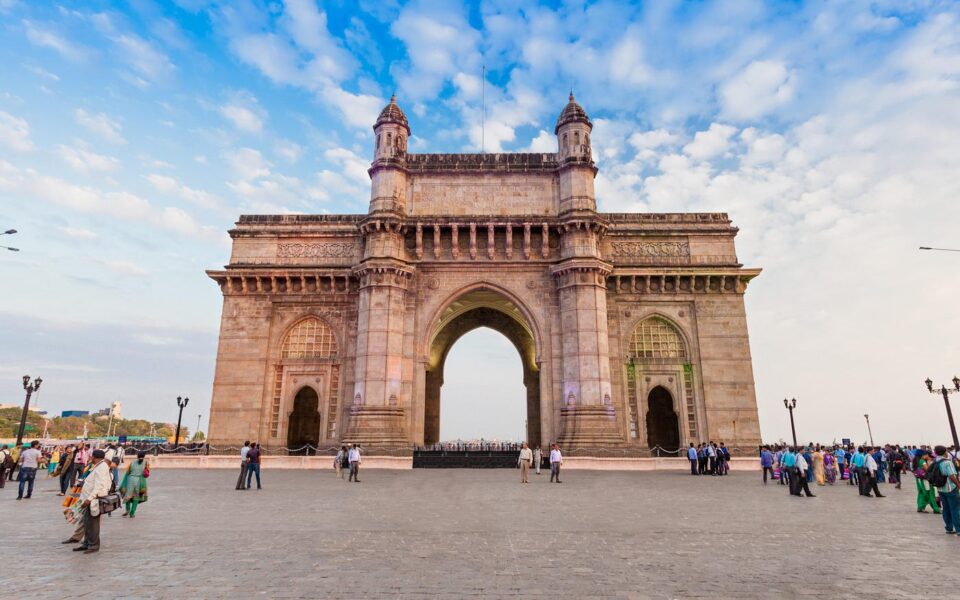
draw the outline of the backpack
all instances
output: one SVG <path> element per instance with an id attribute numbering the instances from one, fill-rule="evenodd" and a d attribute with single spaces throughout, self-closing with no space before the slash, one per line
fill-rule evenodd
<path id="1" fill-rule="evenodd" d="M 947 482 L 947 476 L 943 474 L 941 466 L 942 460 L 935 460 L 928 468 L 924 474 L 924 478 L 931 486 L 941 488 L 945 486 Z"/>

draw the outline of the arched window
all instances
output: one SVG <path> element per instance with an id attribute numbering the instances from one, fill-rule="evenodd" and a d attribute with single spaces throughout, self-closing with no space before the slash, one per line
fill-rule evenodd
<path id="1" fill-rule="evenodd" d="M 580 149 L 580 136 L 579 132 L 575 132 L 574 137 L 574 150 L 577 151 Z"/>
<path id="2" fill-rule="evenodd" d="M 376 137 L 376 149 L 379 150 L 381 142 L 381 135 L 378 134 Z"/>
<path id="3" fill-rule="evenodd" d="M 656 358 L 685 360 L 687 356 L 686 348 L 682 338 L 673 324 L 660 317 L 649 317 L 637 325 L 630 340 L 629 351 L 631 357 L 644 359 L 649 358 Z"/>
<path id="4" fill-rule="evenodd" d="M 337 343 L 332 331 L 326 323 L 317 317 L 307 317 L 292 327 L 284 339 L 281 349 L 281 358 L 290 359 L 332 358 L 336 356 L 338 351 Z"/>
<path id="5" fill-rule="evenodd" d="M 563 136 L 563 147 L 564 151 L 568 150 L 568 134 L 565 133 Z"/>

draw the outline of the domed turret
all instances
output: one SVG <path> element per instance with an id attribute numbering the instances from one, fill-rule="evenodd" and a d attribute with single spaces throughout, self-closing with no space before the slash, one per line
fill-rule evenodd
<path id="1" fill-rule="evenodd" d="M 558 138 L 560 162 L 572 162 L 592 164 L 592 160 L 590 144 L 590 133 L 592 129 L 592 124 L 586 112 L 581 105 L 577 103 L 571 91 L 568 103 L 560 114 L 555 127 L 555 133 Z"/>
<path id="2" fill-rule="evenodd" d="M 566 124 L 575 122 L 580 123 L 584 123 L 590 129 L 592 129 L 592 124 L 587 114 L 581 105 L 575 101 L 574 93 L 571 91 L 568 104 L 566 105 L 558 118 L 555 128 L 555 134 L 558 134 L 561 127 Z"/>
<path id="3" fill-rule="evenodd" d="M 396 102 L 396 95 L 392 95 L 389 103 L 382 110 L 374 126 L 374 130 L 386 123 L 394 123 L 403 127 L 409 136 L 410 130 L 408 121 L 403 111 Z"/>
<path id="4" fill-rule="evenodd" d="M 396 96 L 392 95 L 389 103 L 381 111 L 373 128 L 376 136 L 374 163 L 386 160 L 403 160 L 405 156 L 410 132 L 408 121 L 403 111 L 396 102 Z"/>

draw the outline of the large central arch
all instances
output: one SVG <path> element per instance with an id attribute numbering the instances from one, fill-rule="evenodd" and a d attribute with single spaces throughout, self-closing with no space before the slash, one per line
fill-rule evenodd
<path id="1" fill-rule="evenodd" d="M 437 317 L 431 331 L 426 372 L 424 400 L 424 443 L 431 444 L 439 441 L 440 427 L 440 404 L 444 367 L 448 353 L 458 339 L 470 331 L 482 327 L 487 327 L 504 335 L 516 347 L 522 362 L 524 383 L 526 390 L 527 425 L 526 438 L 532 446 L 541 445 L 541 404 L 540 373 L 537 357 L 536 333 L 523 310 L 505 294 L 487 287 L 480 287 L 461 294 L 448 304 Z"/>

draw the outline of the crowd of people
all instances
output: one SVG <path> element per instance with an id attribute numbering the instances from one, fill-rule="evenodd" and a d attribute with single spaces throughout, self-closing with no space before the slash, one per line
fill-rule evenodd
<path id="1" fill-rule="evenodd" d="M 58 478 L 59 490 L 58 496 L 64 496 L 62 507 L 67 522 L 76 526 L 73 535 L 63 541 L 64 544 L 78 544 L 74 550 L 93 554 L 100 549 L 100 517 L 104 514 L 110 515 L 114 509 L 123 506 L 123 517 L 135 518 L 138 506 L 147 500 L 147 479 L 150 475 L 145 451 L 138 451 L 135 459 L 127 461 L 125 457 L 129 449 L 115 443 L 106 444 L 103 448 L 95 448 L 88 442 L 53 445 L 43 448 L 39 441 L 32 441 L 25 447 L 21 444 L 0 446 L 0 488 L 5 487 L 5 482 L 15 480 L 19 482 L 17 500 L 32 499 L 37 472 L 46 470 L 48 478 Z"/>
<path id="2" fill-rule="evenodd" d="M 691 475 L 697 476 L 702 475 L 721 476 L 729 474 L 730 453 L 724 442 L 717 443 L 712 442 L 702 443 L 696 446 L 691 442 L 687 451 L 687 457 L 690 464 Z"/>
<path id="3" fill-rule="evenodd" d="M 960 482 L 957 478 L 960 456 L 956 448 L 894 445 L 876 446 L 841 446 L 823 447 L 818 444 L 809 444 L 804 447 L 781 446 L 777 447 L 763 446 L 760 457 L 763 485 L 772 480 L 787 487 L 791 496 L 815 497 L 808 484 L 815 483 L 819 486 L 831 486 L 839 483 L 857 487 L 860 496 L 884 498 L 879 486 L 882 482 L 901 490 L 903 478 L 908 472 L 914 476 L 917 495 L 917 512 L 924 513 L 929 506 L 934 514 L 942 514 L 947 534 L 960 534 Z"/>

